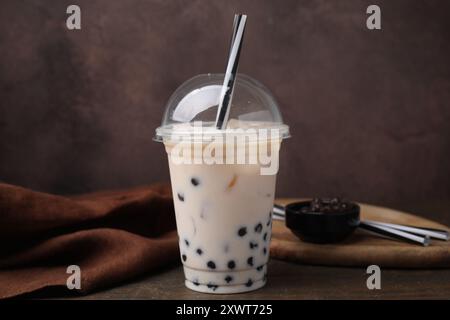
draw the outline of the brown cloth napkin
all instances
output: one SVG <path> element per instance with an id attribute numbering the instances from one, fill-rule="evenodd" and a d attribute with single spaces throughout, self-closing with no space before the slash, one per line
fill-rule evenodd
<path id="1" fill-rule="evenodd" d="M 59 288 L 67 290 L 66 281 L 71 274 L 66 273 L 69 265 L 78 265 L 81 270 L 81 293 L 86 293 L 98 288 L 112 285 L 139 275 L 153 271 L 179 260 L 177 236 L 175 230 L 175 219 L 170 187 L 160 184 L 123 191 L 101 192 L 73 197 L 65 197 L 36 192 L 19 187 L 0 183 L 0 299 L 15 296 L 45 288 Z"/>

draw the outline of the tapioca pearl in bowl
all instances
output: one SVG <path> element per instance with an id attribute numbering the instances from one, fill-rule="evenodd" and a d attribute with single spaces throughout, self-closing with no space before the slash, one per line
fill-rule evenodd
<path id="1" fill-rule="evenodd" d="M 254 229 L 255 233 L 259 233 L 257 234 L 261 233 L 263 228 L 262 223 L 259 223 L 255 225 Z"/>
<path id="2" fill-rule="evenodd" d="M 178 200 L 182 202 L 186 201 L 185 200 L 185 198 L 184 193 L 178 192 L 177 195 Z"/>

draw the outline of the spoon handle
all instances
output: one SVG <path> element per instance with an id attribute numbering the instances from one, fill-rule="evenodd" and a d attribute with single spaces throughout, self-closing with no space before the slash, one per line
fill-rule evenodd
<path id="1" fill-rule="evenodd" d="M 384 226 L 403 231 L 415 234 L 417 235 L 428 236 L 435 239 L 447 241 L 449 240 L 449 235 L 447 231 L 438 229 L 425 228 L 412 226 L 381 222 L 377 221 L 365 220 L 365 222 L 374 225 Z"/>
<path id="2" fill-rule="evenodd" d="M 278 219 L 284 219 L 285 217 L 285 208 L 282 206 L 275 204 L 274 203 L 273 210 L 273 216 L 277 218 Z"/>
<path id="3" fill-rule="evenodd" d="M 424 246 L 428 246 L 430 243 L 430 237 L 426 235 L 423 237 L 406 232 L 388 227 L 384 226 L 377 225 L 361 221 L 359 225 L 360 228 L 382 235 L 392 238 L 411 243 L 418 244 Z"/>

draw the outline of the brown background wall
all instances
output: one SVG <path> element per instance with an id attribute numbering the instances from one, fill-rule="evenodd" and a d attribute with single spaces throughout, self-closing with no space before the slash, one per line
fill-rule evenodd
<path id="1" fill-rule="evenodd" d="M 224 71 L 233 16 L 234 12 L 246 12 L 249 18 L 239 70 L 258 79 L 270 88 L 280 103 L 285 120 L 291 127 L 293 138 L 284 143 L 278 185 L 278 196 L 342 195 L 358 200 L 397 206 L 409 201 L 450 199 L 450 1 L 318 1 L 285 0 L 281 1 L 166 0 L 152 1 L 123 0 L 31 1 L 2 0 L 0 4 L 0 180 L 50 192 L 75 193 L 104 188 L 125 187 L 169 179 L 164 149 L 150 139 L 160 121 L 165 103 L 173 90 L 185 80 L 196 74 Z M 66 7 L 74 2 L 82 8 L 82 31 L 68 31 L 65 27 Z M 365 26 L 367 6 L 374 2 L 382 7 L 382 31 L 368 31 Z"/>

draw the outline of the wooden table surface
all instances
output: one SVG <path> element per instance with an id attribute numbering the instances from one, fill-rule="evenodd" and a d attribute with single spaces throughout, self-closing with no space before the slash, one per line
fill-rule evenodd
<path id="1" fill-rule="evenodd" d="M 432 270 L 415 270 L 381 269 L 381 290 L 368 290 L 366 284 L 367 276 L 365 268 L 350 268 L 315 266 L 303 265 L 285 262 L 272 259 L 269 264 L 267 285 L 262 289 L 248 293 L 229 295 L 213 295 L 194 292 L 184 287 L 184 278 L 181 266 L 175 266 L 159 273 L 147 276 L 122 285 L 75 299 L 450 299 L 450 269 Z M 417 204 L 396 208 L 416 214 L 420 214 L 444 224 L 450 225 L 450 200 L 439 203 L 427 204 Z"/>

